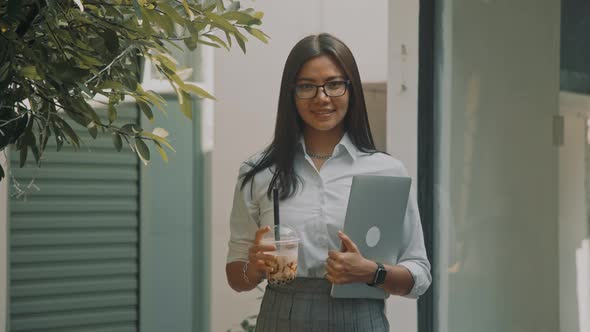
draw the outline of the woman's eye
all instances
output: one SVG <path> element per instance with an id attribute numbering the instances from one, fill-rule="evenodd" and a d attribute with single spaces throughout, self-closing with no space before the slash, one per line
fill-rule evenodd
<path id="1" fill-rule="evenodd" d="M 343 82 L 337 81 L 339 82 L 330 82 L 326 84 L 326 87 L 333 90 L 338 89 L 342 86 Z"/>
<path id="2" fill-rule="evenodd" d="M 305 90 L 310 90 L 314 88 L 314 86 L 310 84 L 302 84 L 298 86 L 300 88 L 298 89 Z"/>

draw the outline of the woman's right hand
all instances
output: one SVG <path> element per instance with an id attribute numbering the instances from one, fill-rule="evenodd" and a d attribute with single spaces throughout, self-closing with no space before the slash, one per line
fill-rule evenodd
<path id="1" fill-rule="evenodd" d="M 271 262 L 275 260 L 273 255 L 266 254 L 263 252 L 275 251 L 276 249 L 275 245 L 265 245 L 261 244 L 264 234 L 270 231 L 270 226 L 266 226 L 259 229 L 256 233 L 254 243 L 249 249 L 249 264 L 246 272 L 249 280 L 256 281 L 261 280 L 263 276 L 270 272 L 273 272 L 271 267 L 265 262 Z"/>

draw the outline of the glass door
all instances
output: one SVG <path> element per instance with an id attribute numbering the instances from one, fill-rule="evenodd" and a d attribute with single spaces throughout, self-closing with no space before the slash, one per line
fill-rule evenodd
<path id="1" fill-rule="evenodd" d="M 560 2 L 444 0 L 436 8 L 435 95 L 434 221 L 435 289 L 434 299 L 436 331 L 445 332 L 552 332 L 559 331 L 559 282 L 560 272 L 559 229 L 559 148 L 559 40 Z"/>

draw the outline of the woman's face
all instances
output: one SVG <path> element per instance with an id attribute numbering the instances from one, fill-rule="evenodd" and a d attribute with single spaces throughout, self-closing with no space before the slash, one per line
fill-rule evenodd
<path id="1" fill-rule="evenodd" d="M 344 119 L 348 110 L 349 100 L 349 88 L 343 95 L 336 97 L 331 97 L 327 96 L 324 89 L 330 89 L 334 91 L 333 85 L 337 85 L 339 83 L 332 83 L 334 84 L 317 89 L 317 94 L 312 99 L 301 99 L 295 94 L 295 102 L 298 113 L 303 120 L 306 126 L 305 130 L 312 130 L 326 132 L 337 132 L 342 133 L 344 130 Z M 296 85 L 303 88 L 308 89 L 313 87 L 305 84 L 323 85 L 329 82 L 340 82 L 348 80 L 345 73 L 331 56 L 321 55 L 307 61 L 301 68 L 296 80 Z"/>

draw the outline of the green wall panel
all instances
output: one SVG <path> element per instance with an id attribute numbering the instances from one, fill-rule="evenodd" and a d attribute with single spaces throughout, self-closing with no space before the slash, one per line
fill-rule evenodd
<path id="1" fill-rule="evenodd" d="M 170 161 L 166 164 L 152 148 L 150 165 L 144 167 L 126 145 L 122 152 L 116 152 L 108 135 L 93 140 L 83 128 L 76 128 L 85 144 L 78 152 L 67 146 L 57 153 L 51 139 L 41 168 L 35 168 L 31 154 L 25 168 L 18 168 L 18 153 L 11 153 L 11 166 L 17 181 L 25 188 L 32 179 L 40 191 L 31 190 L 25 199 L 11 198 L 9 205 L 9 332 L 160 332 L 164 331 L 193 332 L 209 331 L 209 237 L 209 212 L 206 207 L 210 205 L 208 167 L 210 158 L 201 152 L 199 103 L 195 102 L 193 120 L 186 119 L 181 113 L 175 95 L 167 98 L 167 116 L 155 111 L 157 124 L 170 132 L 170 140 L 177 152 L 169 152 Z M 126 123 L 138 121 L 136 107 L 128 105 L 126 110 L 121 109 L 118 113 L 134 115 L 121 120 Z M 143 128 L 150 129 L 150 123 L 142 123 Z"/>
<path id="2" fill-rule="evenodd" d="M 200 111 L 198 102 L 194 102 L 193 120 L 186 118 L 181 112 L 175 95 L 167 98 L 167 116 L 157 112 L 155 123 L 170 132 L 169 139 L 177 153 L 169 153 L 169 162 L 165 163 L 154 149 L 151 150 L 152 160 L 148 167 L 141 168 L 142 232 L 141 236 L 142 248 L 141 321 L 140 326 L 142 332 L 178 331 L 185 332 L 201 332 L 209 330 L 208 291 L 207 269 L 209 253 L 205 228 L 204 165 L 205 160 L 201 150 L 200 129 Z M 144 129 L 150 124 L 143 124 Z"/>
<path id="3" fill-rule="evenodd" d="M 115 151 L 110 135 L 104 134 L 94 141 L 84 128 L 75 127 L 84 144 L 78 152 L 67 146 L 56 153 L 54 140 L 50 139 L 41 168 L 34 166 L 32 154 L 24 168 L 18 168 L 18 153 L 11 153 L 11 168 L 18 183 L 25 188 L 33 178 L 39 191 L 32 189 L 22 198 L 11 197 L 9 205 L 9 332 L 31 331 L 122 332 L 138 331 L 139 309 L 139 165 L 135 154 L 127 147 L 121 152 Z M 120 106 L 119 113 L 129 115 L 119 119 L 125 123 L 138 121 L 138 114 L 134 104 Z"/>

